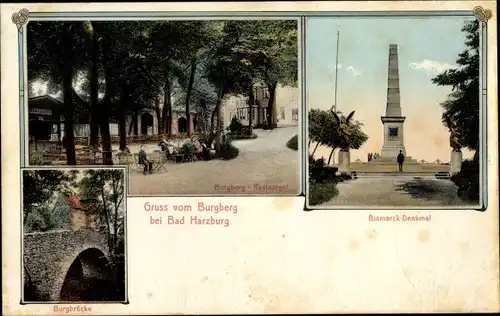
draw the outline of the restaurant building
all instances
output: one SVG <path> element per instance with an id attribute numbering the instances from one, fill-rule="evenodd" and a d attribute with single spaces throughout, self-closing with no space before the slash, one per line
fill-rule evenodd
<path id="1" fill-rule="evenodd" d="M 29 122 L 28 131 L 30 142 L 37 150 L 46 150 L 58 143 L 61 143 L 64 136 L 64 103 L 49 95 L 35 97 L 29 98 L 28 102 L 29 114 Z M 159 135 L 159 129 L 158 118 L 154 110 L 147 109 L 139 113 L 126 115 L 126 130 L 127 136 L 152 135 Z M 190 123 L 187 119 L 185 111 L 181 110 L 173 109 L 172 114 L 172 127 L 171 134 L 173 135 L 181 133 L 186 134 L 189 128 L 193 132 L 198 131 L 197 112 L 191 111 Z M 90 136 L 90 127 L 88 114 L 76 111 L 73 130 L 76 141 L 86 139 Z M 110 134 L 115 141 L 119 134 L 118 124 L 115 119 L 110 121 Z"/>
<path id="2" fill-rule="evenodd" d="M 223 117 L 225 127 L 229 126 L 233 117 L 236 117 L 244 125 L 249 125 L 250 111 L 252 111 L 252 124 L 254 127 L 260 125 L 267 120 L 267 108 L 270 96 L 267 88 L 257 85 L 254 88 L 255 101 L 253 106 L 248 106 L 248 97 L 239 95 L 230 97 L 225 101 Z M 276 90 L 274 104 L 276 119 L 278 126 L 297 126 L 299 117 L 299 91 L 297 87 L 279 85 Z"/>

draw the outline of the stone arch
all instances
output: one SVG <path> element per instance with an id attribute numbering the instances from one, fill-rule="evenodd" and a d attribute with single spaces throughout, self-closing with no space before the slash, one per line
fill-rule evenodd
<path id="1" fill-rule="evenodd" d="M 147 112 L 146 112 L 142 114 L 141 115 L 141 127 L 140 134 L 143 135 L 147 135 L 148 133 L 148 128 L 150 128 L 150 126 L 153 130 L 154 122 L 153 116 L 151 113 Z"/>
<path id="2" fill-rule="evenodd" d="M 178 128 L 178 132 L 181 133 L 187 133 L 188 129 L 188 122 L 186 118 L 184 117 L 179 117 L 177 121 Z"/>
<path id="3" fill-rule="evenodd" d="M 100 250 L 96 248 L 88 248 L 79 253 L 71 263 L 68 269 L 64 275 L 63 281 L 59 291 L 58 301 L 97 301 L 108 299 L 105 294 L 107 285 L 113 282 L 112 277 L 112 271 L 110 270 L 109 261 L 105 254 Z"/>
<path id="4" fill-rule="evenodd" d="M 67 296 L 75 295 L 77 291 L 73 291 L 69 288 L 72 284 L 76 284 L 75 280 L 79 281 L 83 284 L 82 280 L 99 279 L 103 281 L 111 281 L 112 274 L 109 268 L 109 252 L 100 245 L 91 245 L 80 247 L 74 251 L 69 255 L 63 257 L 60 262 L 57 276 L 53 281 L 50 291 L 51 301 L 57 301 L 86 300 L 81 298 L 72 298 Z M 96 301 L 100 299 L 91 299 Z"/>

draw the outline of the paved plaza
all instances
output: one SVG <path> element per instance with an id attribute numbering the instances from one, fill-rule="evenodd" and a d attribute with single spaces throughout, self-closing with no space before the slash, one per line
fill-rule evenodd
<path id="1" fill-rule="evenodd" d="M 445 179 L 437 179 L 432 175 L 422 175 L 418 176 L 403 174 L 405 175 L 382 175 L 367 176 L 361 175 L 356 179 L 337 184 L 339 194 L 328 202 L 319 205 L 319 207 L 351 206 L 368 207 L 427 207 L 466 206 L 467 204 L 457 196 L 457 188 L 455 184 L 449 180 Z"/>
<path id="2" fill-rule="evenodd" d="M 300 159 L 298 151 L 294 151 L 286 147 L 286 142 L 293 136 L 298 133 L 298 127 L 280 127 L 273 130 L 254 130 L 258 138 L 250 140 L 240 140 L 232 142 L 240 151 L 239 156 L 232 160 L 221 160 L 201 161 L 181 163 L 170 162 L 165 165 L 166 171 L 145 175 L 136 170 L 130 169 L 129 180 L 129 194 L 134 195 L 245 195 L 251 194 L 260 195 L 297 195 L 300 190 Z M 156 144 L 149 144 L 146 149 L 147 153 L 159 149 Z M 137 152 L 138 148 L 131 148 L 131 152 Z"/>

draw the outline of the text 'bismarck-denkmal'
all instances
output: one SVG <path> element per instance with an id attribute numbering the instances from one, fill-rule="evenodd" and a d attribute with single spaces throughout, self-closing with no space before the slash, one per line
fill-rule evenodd
<path id="1" fill-rule="evenodd" d="M 194 207 L 189 204 L 154 204 L 147 201 L 144 205 L 144 210 L 151 213 L 157 213 L 149 215 L 149 224 L 154 225 L 204 225 L 228 227 L 231 224 L 229 218 L 224 215 L 236 214 L 238 213 L 238 209 L 237 205 L 228 205 L 219 203 L 214 204 L 199 202 Z M 164 215 L 157 214 L 161 212 L 169 213 Z"/>

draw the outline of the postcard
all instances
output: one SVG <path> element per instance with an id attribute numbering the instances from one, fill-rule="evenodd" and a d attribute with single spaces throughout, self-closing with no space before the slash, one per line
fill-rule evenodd
<path id="1" fill-rule="evenodd" d="M 322 2 L 45 3 L 2 4 L 1 36 L 2 220 L 2 312 L 6 315 L 248 314 L 315 313 L 500 312 L 498 180 L 497 17 L 494 1 L 439 1 L 414 3 L 406 1 L 326 1 Z"/>

